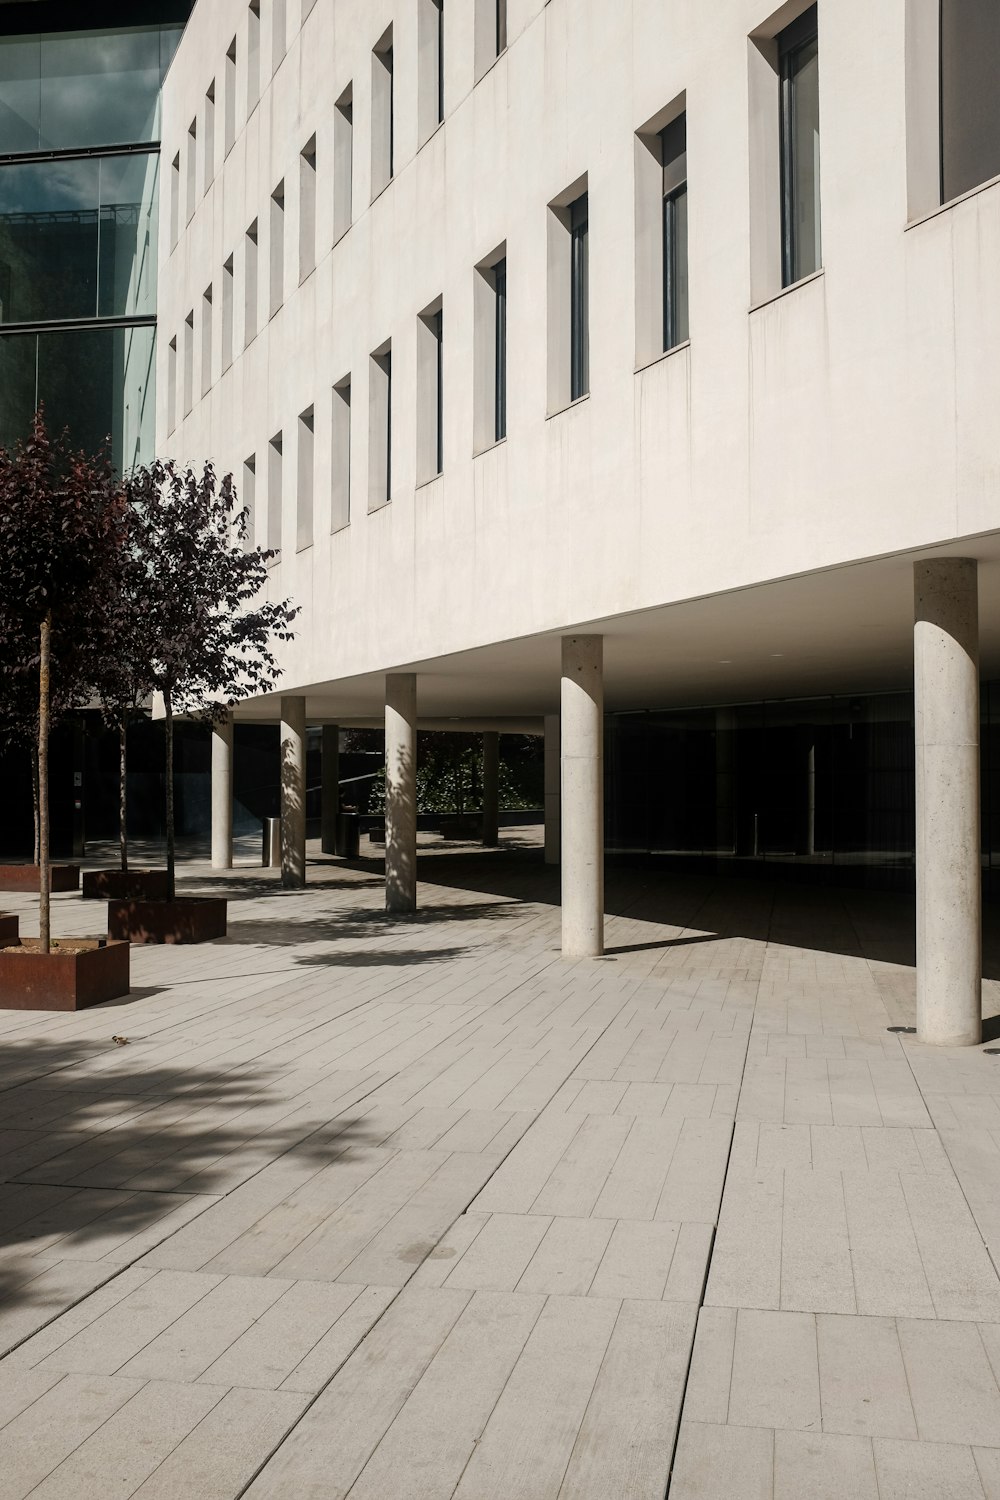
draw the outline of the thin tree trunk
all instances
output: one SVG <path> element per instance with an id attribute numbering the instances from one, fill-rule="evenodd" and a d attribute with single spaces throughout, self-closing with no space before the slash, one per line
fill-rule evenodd
<path id="1" fill-rule="evenodd" d="M 166 775 L 166 849 L 168 900 L 173 900 L 175 895 L 175 838 L 174 833 L 173 736 L 173 724 L 171 695 L 168 690 L 164 695 L 165 719 Z"/>
<path id="2" fill-rule="evenodd" d="M 50 661 L 52 616 L 50 610 L 42 621 L 40 635 L 39 708 L 38 770 L 39 800 L 39 930 L 41 951 L 47 955 L 51 949 L 50 920 L 49 784 Z"/>
<path id="3" fill-rule="evenodd" d="M 119 825 L 120 865 L 123 872 L 128 870 L 127 819 L 127 718 L 123 718 L 119 726 Z"/>
<path id="4" fill-rule="evenodd" d="M 40 820 L 39 787 L 38 746 L 36 741 L 31 747 L 30 757 L 31 767 L 33 810 L 33 863 L 37 868 L 40 858 Z"/>

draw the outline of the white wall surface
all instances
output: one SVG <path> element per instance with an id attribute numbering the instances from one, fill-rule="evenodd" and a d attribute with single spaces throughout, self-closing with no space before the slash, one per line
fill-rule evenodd
<path id="1" fill-rule="evenodd" d="M 168 213 L 161 214 L 158 451 L 241 472 L 256 453 L 257 538 L 265 536 L 267 441 L 284 432 L 282 554 L 271 587 L 304 605 L 301 634 L 285 653 L 284 693 L 495 642 L 992 530 L 1000 524 L 996 415 L 1000 407 L 1000 183 L 908 226 L 907 114 L 937 102 L 907 92 L 907 4 L 819 0 L 823 273 L 752 310 L 749 36 L 767 22 L 777 0 L 509 0 L 509 48 L 476 85 L 472 0 L 446 0 L 445 122 L 418 151 L 418 0 L 287 0 L 287 50 L 272 76 L 270 3 L 262 0 L 260 102 L 247 120 L 245 0 L 199 0 L 164 85 L 163 161 L 186 149 L 189 125 L 216 79 L 216 171 L 206 193 L 201 158 L 196 212 L 171 253 Z M 680 95 L 686 95 L 690 226 L 690 344 L 636 372 L 634 132 Z M 546 414 L 547 205 L 585 173 L 589 192 L 591 396 L 555 416 Z M 507 242 L 509 370 L 507 440 L 474 458 L 473 267 Z M 193 307 L 197 323 L 210 277 L 220 320 L 222 264 L 235 251 L 234 361 L 224 374 L 218 333 L 211 390 L 185 417 L 167 433 L 167 346 Z M 417 315 L 444 296 L 444 474 L 416 488 Z M 392 342 L 393 483 L 391 504 L 368 514 L 369 354 Z M 393 24 L 396 177 L 370 204 L 371 48 Z M 351 521 L 330 534 L 332 387 L 352 376 Z M 334 103 L 353 82 L 353 226 L 333 245 Z M 314 544 L 296 552 L 296 419 L 315 406 Z M 316 269 L 298 286 L 299 152 L 316 135 Z M 260 220 L 258 335 L 243 352 L 243 238 L 252 219 Z M 284 301 L 268 320 L 270 198 L 285 180 Z M 225 57 L 234 33 L 238 38 L 236 143 L 223 162 Z"/>

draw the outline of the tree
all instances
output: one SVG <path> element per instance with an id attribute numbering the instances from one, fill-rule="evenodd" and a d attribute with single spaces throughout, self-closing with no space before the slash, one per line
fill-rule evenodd
<path id="1" fill-rule="evenodd" d="M 246 547 L 249 513 L 241 507 L 230 474 L 220 479 L 211 463 L 196 471 L 166 460 L 135 470 L 126 485 L 129 502 L 129 550 L 137 571 L 134 597 L 149 650 L 150 683 L 163 698 L 166 750 L 166 812 L 168 895 L 173 900 L 175 885 L 175 845 L 173 780 L 174 717 L 179 712 L 217 723 L 242 699 L 270 691 L 280 674 L 271 643 L 293 639 L 291 624 L 299 610 L 288 602 L 262 599 L 268 583 L 268 566 L 276 551 Z"/>
<path id="2" fill-rule="evenodd" d="M 129 726 L 138 719 L 155 686 L 152 660 L 155 653 L 157 618 L 147 607 L 148 566 L 143 546 L 146 534 L 138 524 L 134 505 L 129 504 L 126 511 L 126 539 L 117 556 L 114 574 L 109 587 L 109 608 L 113 648 L 103 653 L 97 667 L 95 684 L 105 722 L 117 732 L 119 744 L 119 832 L 120 867 L 123 872 L 128 870 L 127 800 L 127 751 Z M 126 483 L 126 493 L 132 499 L 132 484 Z"/>
<path id="3" fill-rule="evenodd" d="M 37 721 L 37 778 L 40 950 L 50 952 L 49 799 L 48 750 L 53 711 L 61 712 L 92 683 L 97 654 L 107 646 L 108 586 L 123 539 L 124 501 L 119 481 L 105 455 L 93 457 L 71 450 L 66 435 L 50 440 L 41 408 L 35 415 L 30 441 L 0 452 L 0 641 L 5 652 L 4 686 L 10 692 L 7 721 L 15 735 L 26 736 Z M 37 685 L 36 713 L 31 707 L 24 687 L 30 677 Z"/>

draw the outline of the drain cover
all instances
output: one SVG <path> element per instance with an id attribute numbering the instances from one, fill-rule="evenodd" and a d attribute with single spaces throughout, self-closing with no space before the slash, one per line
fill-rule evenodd
<path id="1" fill-rule="evenodd" d="M 886 1028 L 887 1032 L 897 1034 L 916 1034 L 916 1027 L 912 1026 L 891 1026 Z"/>
<path id="2" fill-rule="evenodd" d="M 983 1052 L 987 1055 L 1000 1055 L 1000 1048 L 985 1048 Z"/>

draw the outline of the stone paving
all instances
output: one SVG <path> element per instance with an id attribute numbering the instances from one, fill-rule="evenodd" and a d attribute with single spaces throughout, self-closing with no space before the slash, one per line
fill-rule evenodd
<path id="1" fill-rule="evenodd" d="M 568 963 L 558 953 L 557 881 L 519 830 L 496 852 L 422 852 L 419 915 L 387 920 L 376 865 L 311 860 L 307 892 L 281 892 L 267 872 L 241 867 L 223 879 L 193 865 L 185 883 L 229 891 L 230 938 L 201 948 L 133 949 L 133 995 L 77 1016 L 0 1014 L 0 1498 L 188 1500 L 446 1500 L 764 1500 L 1000 1500 L 1000 1059 L 983 1050 L 931 1051 L 885 1028 L 913 1021 L 908 899 L 627 870 L 609 874 L 608 958 Z M 57 935 L 98 929 L 103 908 L 67 895 L 55 899 Z M 984 1014 L 1000 1012 L 1000 984 L 987 981 Z M 31 931 L 29 898 L 3 898 Z"/>

